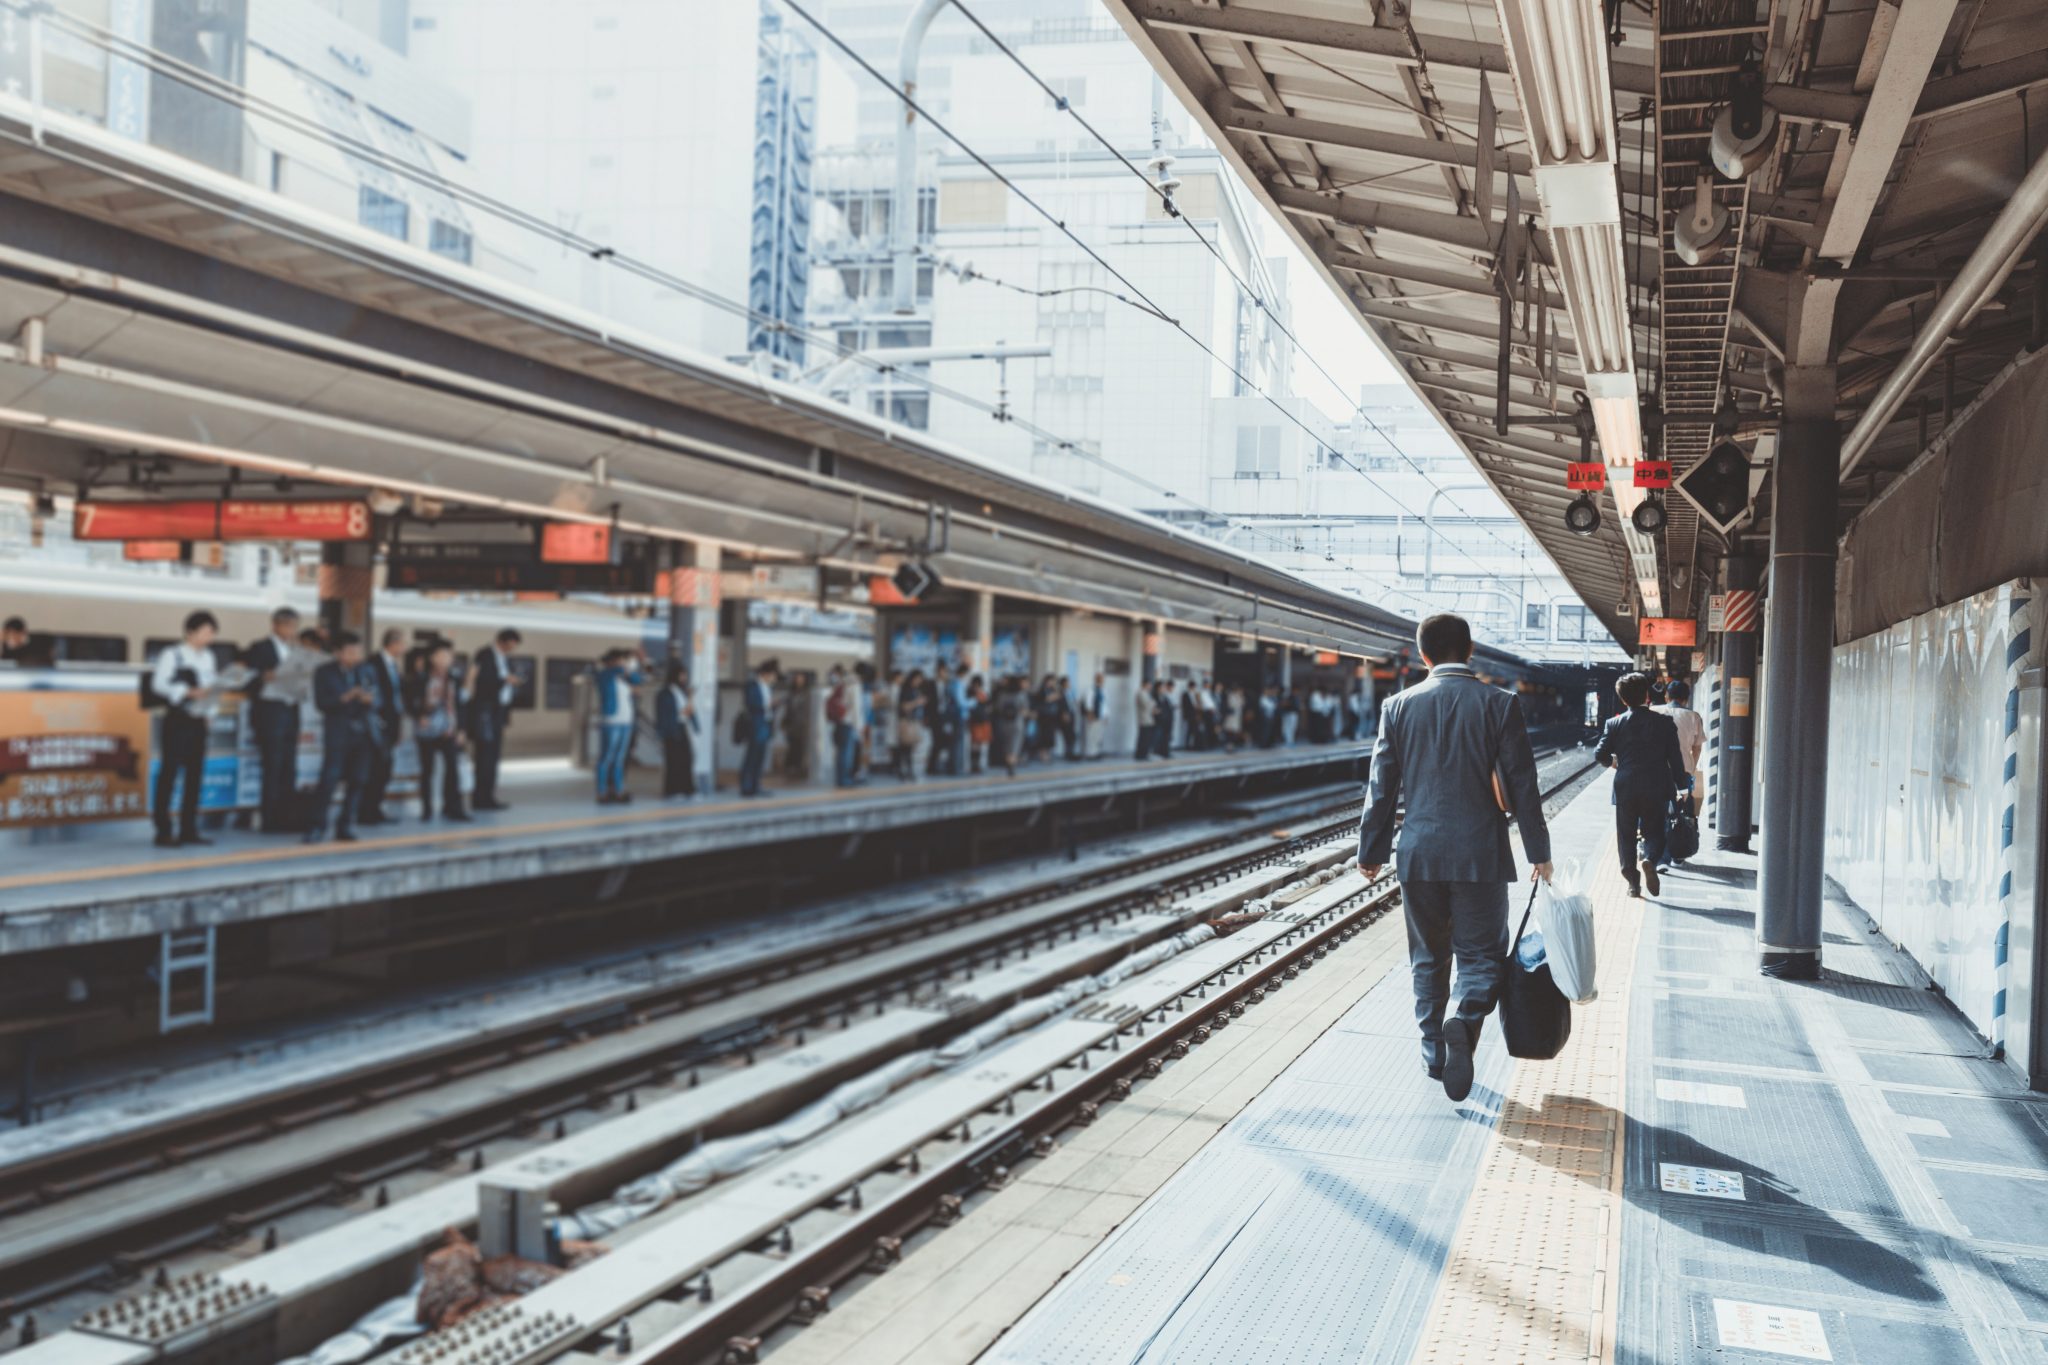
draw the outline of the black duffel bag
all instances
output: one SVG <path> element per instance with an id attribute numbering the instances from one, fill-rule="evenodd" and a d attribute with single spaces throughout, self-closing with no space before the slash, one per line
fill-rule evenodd
<path id="1" fill-rule="evenodd" d="M 1697 820 L 1693 813 L 1690 794 L 1685 792 L 1674 802 L 1667 831 L 1666 852 L 1668 859 L 1681 862 L 1696 856 L 1699 851 L 1700 841 Z"/>
<path id="2" fill-rule="evenodd" d="M 1508 954 L 1500 1006 L 1501 1025 L 1506 1048 L 1512 1057 L 1530 1060 L 1548 1060 L 1560 1054 L 1570 1037 L 1571 1003 L 1554 983 L 1547 960 L 1532 970 L 1522 967 L 1516 951 L 1533 909 L 1535 890 L 1532 886 L 1531 898 Z"/>

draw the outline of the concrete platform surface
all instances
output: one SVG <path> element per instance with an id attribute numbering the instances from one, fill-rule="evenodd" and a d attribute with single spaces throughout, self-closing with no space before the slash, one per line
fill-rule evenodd
<path id="1" fill-rule="evenodd" d="M 1660 897 L 1629 900 L 1613 854 L 1608 781 L 1603 775 L 1552 824 L 1557 850 L 1589 868 L 1600 955 L 1599 999 L 1575 1008 L 1573 1041 L 1553 1062 L 1512 1062 L 1490 1027 L 1473 1097 L 1455 1106 L 1419 1075 L 1400 922 L 1389 917 L 1334 954 L 1316 993 L 1249 1010 L 1228 1051 L 1199 1049 L 1103 1117 L 770 1357 L 788 1364 L 1137 1365 L 1164 1362 L 1626 1362 L 1631 1365 L 1808 1360 L 1873 1363 L 2048 1362 L 2048 1096 L 2029 1093 L 1852 905 L 1829 904 L 1825 978 L 1812 984 L 1764 980 L 1754 970 L 1754 857 L 1709 853 L 1666 875 Z"/>
<path id="2" fill-rule="evenodd" d="M 479 813 L 471 824 L 402 822 L 362 831 L 359 843 L 306 845 L 293 838 L 226 829 L 212 834 L 214 846 L 165 850 L 152 847 L 148 827 L 138 823 L 132 840 L 47 845 L 17 850 L 0 880 L 0 955 L 145 936 L 171 929 L 242 921 L 686 857 L 701 853 L 822 837 L 862 835 L 1069 802 L 1175 790 L 1197 783 L 1241 783 L 1288 778 L 1311 784 L 1348 774 L 1367 751 L 1355 743 L 1227 753 L 1181 753 L 1164 760 L 1057 761 L 996 774 L 840 789 L 805 787 L 746 801 L 726 791 L 686 801 L 645 798 L 625 807 L 596 807 L 584 781 L 506 787 L 510 810 Z"/>

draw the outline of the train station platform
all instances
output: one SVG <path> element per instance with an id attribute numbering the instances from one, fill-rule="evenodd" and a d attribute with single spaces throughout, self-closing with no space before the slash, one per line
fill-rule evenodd
<path id="1" fill-rule="evenodd" d="M 1117 806 L 1121 817 L 1142 826 L 1148 804 L 1161 809 L 1191 800 L 1219 803 L 1358 777 L 1367 750 L 1355 742 L 1237 752 L 1179 752 L 1164 760 L 1053 761 L 984 775 L 903 783 L 881 780 L 856 788 L 784 787 L 752 801 L 727 790 L 673 803 L 646 795 L 630 807 L 595 807 L 586 775 L 506 787 L 511 810 L 478 813 L 470 824 L 423 824 L 411 820 L 363 831 L 357 843 L 302 844 L 297 838 L 228 829 L 210 832 L 212 847 L 163 850 L 151 846 L 148 825 L 137 823 L 132 840 L 41 845 L 0 878 L 0 956 L 154 936 L 166 931 L 225 925 L 576 875 L 599 876 L 714 853 L 832 839 L 847 857 L 865 840 L 957 822 L 1042 822 L 1086 806 L 1090 820 Z"/>
<path id="2" fill-rule="evenodd" d="M 1291 989 L 1149 1081 L 770 1357 L 784 1365 L 987 1362 L 991 1365 L 1135 1365 L 1139 1362 L 1602 1362 L 1783 1361 L 1928 1362 L 2048 1360 L 2048 1097 L 2029 1095 L 1952 1008 L 1851 904 L 1827 905 L 1827 970 L 1815 983 L 1760 979 L 1753 970 L 1753 857 L 1707 853 L 1665 877 L 1660 897 L 1629 900 L 1613 856 L 1608 780 L 1603 774 L 1552 823 L 1557 851 L 1588 866 L 1599 928 L 1599 999 L 1575 1008 L 1573 1041 L 1553 1063 L 1512 1062 L 1489 1027 L 1472 1097 L 1455 1106 L 1420 1072 L 1400 917 L 1384 916 Z"/>

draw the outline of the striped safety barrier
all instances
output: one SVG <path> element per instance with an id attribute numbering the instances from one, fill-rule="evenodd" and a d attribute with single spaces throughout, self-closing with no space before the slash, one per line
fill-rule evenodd
<path id="1" fill-rule="evenodd" d="M 2019 767 L 2019 730 L 2021 677 L 2031 650 L 2031 584 L 2024 579 L 2013 585 L 2008 609 L 2006 673 L 2008 687 L 2005 702 L 2000 842 L 1999 920 L 1994 943 L 1995 988 L 1990 1025 L 1990 1039 L 1994 1055 L 2002 1055 L 2005 1048 L 2012 904 L 2015 867 L 2015 825 Z"/>

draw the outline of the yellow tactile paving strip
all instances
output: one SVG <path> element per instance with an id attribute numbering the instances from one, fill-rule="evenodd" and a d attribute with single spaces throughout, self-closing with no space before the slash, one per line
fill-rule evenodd
<path id="1" fill-rule="evenodd" d="M 1631 985 L 1645 903 L 1627 898 L 1619 870 L 1609 862 L 1593 880 L 1599 998 L 1574 1009 L 1572 1041 L 1553 1062 L 1517 1062 L 1503 1101 L 1501 1120 L 1487 1147 L 1413 1361 L 1417 1365 L 1611 1361 L 1618 1287 L 1625 1126 L 1621 1120 Z"/>

